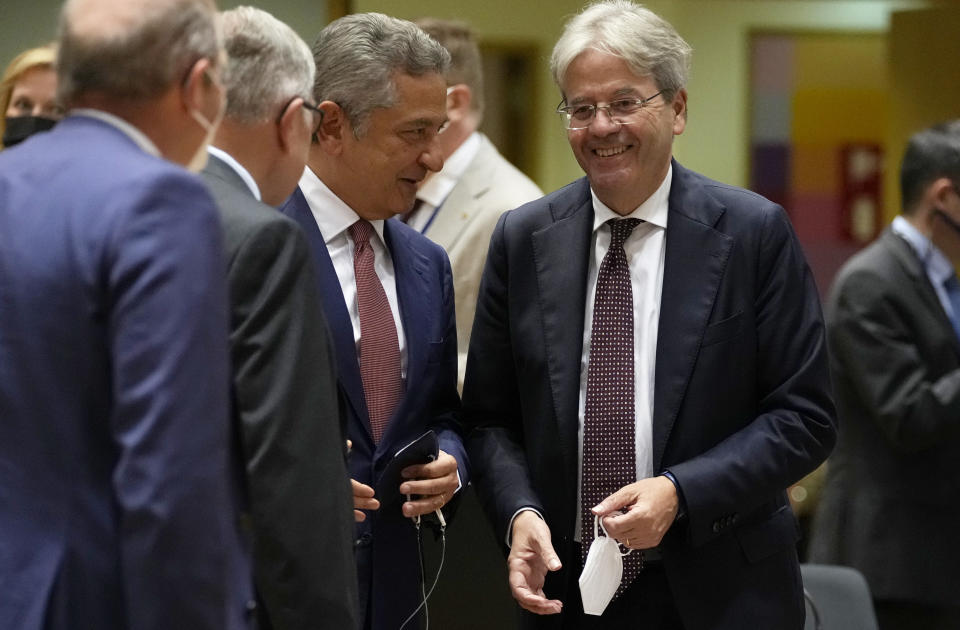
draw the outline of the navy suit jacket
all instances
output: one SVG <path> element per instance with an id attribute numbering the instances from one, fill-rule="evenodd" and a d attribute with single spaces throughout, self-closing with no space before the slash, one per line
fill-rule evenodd
<path id="1" fill-rule="evenodd" d="M 220 229 L 214 205 L 199 178 L 161 159 L 146 154 L 119 130 L 97 119 L 79 116 L 64 119 L 56 128 L 0 155 L 0 627 L 22 630 L 89 628 L 105 629 L 245 628 L 252 591 L 249 558 L 239 535 L 228 416 L 227 314 Z"/>
<path id="2" fill-rule="evenodd" d="M 802 628 L 803 600 L 795 546 L 799 530 L 784 493 L 787 486 L 815 468 L 833 448 L 836 430 L 820 305 L 811 275 L 783 210 L 758 195 L 706 179 L 673 163 L 655 372 L 653 426 L 653 471 L 668 469 L 676 476 L 686 501 L 687 519 L 672 526 L 662 544 L 666 573 L 686 628 L 690 629 Z M 464 416 L 478 494 L 502 541 L 513 513 L 524 506 L 536 507 L 545 517 L 565 568 L 549 576 L 544 592 L 574 608 L 580 561 L 573 538 L 577 515 L 578 403 L 587 272 L 594 215 L 588 181 L 584 179 L 502 216 L 492 238 L 472 333 L 464 393 Z M 559 615 L 526 620 L 535 627 L 559 627 Z"/>
<path id="3" fill-rule="evenodd" d="M 431 427 L 438 434 L 440 449 L 455 457 L 463 486 L 468 485 L 468 466 L 459 423 L 460 400 L 457 391 L 457 354 L 453 283 L 450 264 L 442 248 L 399 221 L 385 221 L 384 236 L 393 261 L 400 312 L 407 344 L 406 390 L 379 444 L 373 442 L 356 351 L 352 324 L 338 279 L 322 235 L 299 187 L 280 210 L 301 224 L 311 246 L 316 264 L 325 312 L 336 346 L 339 385 L 347 418 L 347 432 L 354 445 L 349 462 L 350 477 L 373 487 L 386 465 L 396 452 Z M 398 628 L 417 606 L 421 598 L 416 532 L 411 519 L 403 517 L 398 506 L 369 513 L 366 521 L 356 524 L 356 548 L 361 612 L 365 611 L 370 629 Z"/>

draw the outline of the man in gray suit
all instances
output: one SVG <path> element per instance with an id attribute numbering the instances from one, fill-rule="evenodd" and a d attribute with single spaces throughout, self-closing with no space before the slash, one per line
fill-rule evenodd
<path id="1" fill-rule="evenodd" d="M 322 116 L 309 101 L 316 69 L 309 48 L 290 28 L 260 9 L 241 7 L 219 15 L 228 57 L 226 116 L 210 150 L 210 158 L 203 175 L 217 203 L 223 227 L 228 279 L 234 415 L 240 426 L 249 493 L 249 512 L 255 546 L 255 582 L 260 601 L 260 627 L 279 629 L 356 628 L 356 581 L 353 557 L 352 501 L 345 464 L 345 443 L 338 412 L 335 365 L 308 245 L 297 224 L 269 206 L 281 204 L 295 187 L 306 160 L 312 136 Z"/>
<path id="2" fill-rule="evenodd" d="M 841 427 L 838 445 L 829 465 L 827 479 L 814 527 L 810 550 L 811 561 L 850 565 L 864 572 L 873 593 L 881 629 L 920 628 L 931 630 L 959 627 L 960 611 L 955 595 L 960 591 L 960 548 L 955 544 L 960 518 L 957 502 L 960 491 L 960 304 L 960 287 L 954 269 L 960 262 L 960 119 L 916 133 L 910 140 L 901 167 L 902 212 L 878 240 L 850 260 L 839 273 L 827 305 L 828 340 Z"/>
<path id="3" fill-rule="evenodd" d="M 543 195 L 542 191 L 525 175 L 503 157 L 486 136 L 478 131 L 484 112 L 483 77 L 479 50 L 474 35 L 467 24 L 459 21 L 425 17 L 416 23 L 449 51 L 452 63 L 447 74 L 447 107 L 448 125 L 438 139 L 444 162 L 442 170 L 427 177 L 418 192 L 415 208 L 406 218 L 407 223 L 444 248 L 450 260 L 454 281 L 458 353 L 458 388 L 462 391 L 467 353 L 482 273 L 490 237 L 501 214 Z"/>

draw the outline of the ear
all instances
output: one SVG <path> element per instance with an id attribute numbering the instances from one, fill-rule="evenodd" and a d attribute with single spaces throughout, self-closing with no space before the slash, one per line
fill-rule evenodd
<path id="1" fill-rule="evenodd" d="M 182 85 L 181 94 L 181 103 L 185 112 L 196 110 L 203 112 L 210 86 L 210 79 L 207 72 L 212 68 L 211 60 L 203 58 L 196 61 L 189 70 Z"/>
<path id="2" fill-rule="evenodd" d="M 673 131 L 674 135 L 680 135 L 684 131 L 687 117 L 687 94 L 686 90 L 681 88 L 675 96 L 671 105 L 674 114 Z"/>
<path id="3" fill-rule="evenodd" d="M 929 198 L 932 206 L 941 210 L 948 205 L 950 195 L 954 194 L 954 185 L 950 179 L 946 177 L 940 177 L 932 182 L 928 187 L 926 194 Z"/>
<path id="4" fill-rule="evenodd" d="M 353 133 L 352 128 L 343 111 L 339 105 L 331 101 L 323 101 L 318 106 L 323 112 L 323 119 L 316 135 L 315 144 L 318 144 L 323 151 L 331 155 L 340 155 L 344 142 L 348 135 Z"/>
<path id="5" fill-rule="evenodd" d="M 447 98 L 447 115 L 452 123 L 467 116 L 470 112 L 473 98 L 472 90 L 466 84 L 457 84 L 449 87 Z"/>
<path id="6" fill-rule="evenodd" d="M 276 124 L 277 136 L 278 145 L 283 152 L 290 152 L 297 144 L 297 139 L 303 135 L 306 131 L 303 127 L 307 124 L 304 119 L 304 110 L 302 106 L 303 98 L 296 98 L 289 102 Z"/>

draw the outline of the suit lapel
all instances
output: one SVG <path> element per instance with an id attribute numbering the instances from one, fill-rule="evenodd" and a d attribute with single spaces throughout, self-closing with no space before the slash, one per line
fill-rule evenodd
<path id="1" fill-rule="evenodd" d="M 296 221 L 306 234 L 315 262 L 324 311 L 335 343 L 338 368 L 338 379 L 354 414 L 372 437 L 359 366 L 356 356 L 353 327 L 345 302 L 340 284 L 331 260 L 324 240 L 303 193 L 298 187 L 283 207 L 283 211 Z"/>
<path id="2" fill-rule="evenodd" d="M 416 249 L 403 225 L 394 221 L 384 221 L 384 237 L 393 262 L 399 310 L 406 340 L 407 362 L 405 393 L 393 415 L 381 443 L 390 445 L 394 440 L 392 434 L 396 432 L 404 433 L 405 427 L 398 427 L 398 419 L 408 416 L 404 411 L 410 398 L 409 393 L 421 386 L 419 382 L 425 373 L 429 343 L 428 335 L 433 326 L 429 321 L 430 311 L 425 305 L 440 303 L 440 296 L 434 295 L 436 290 L 427 279 L 426 272 L 429 266 L 427 259 Z"/>
<path id="3" fill-rule="evenodd" d="M 594 214 L 587 179 L 580 179 L 571 192 L 568 205 L 551 204 L 552 223 L 533 233 L 531 238 L 545 342 L 549 379 L 557 422 L 560 447 L 565 459 L 565 471 L 574 477 L 567 480 L 567 487 L 576 488 L 577 461 L 579 388 L 583 333 L 583 323 L 586 300 L 586 281 Z"/>
<path id="4" fill-rule="evenodd" d="M 954 342 L 953 347 L 960 357 L 960 343 L 952 324 L 924 268 L 912 247 L 902 238 L 896 235 L 891 228 L 887 228 L 881 235 L 882 242 L 898 261 L 911 282 L 915 286 L 915 291 L 923 303 L 923 309 L 930 313 L 934 313 L 943 328 L 950 332 L 949 336 Z"/>
<path id="5" fill-rule="evenodd" d="M 733 244 L 733 239 L 713 227 L 726 210 L 710 196 L 689 172 L 674 161 L 665 249 L 665 262 L 656 353 L 653 425 L 653 458 L 654 472 L 660 471 L 663 454 L 696 362 L 700 343 L 707 325 Z"/>
<path id="6" fill-rule="evenodd" d="M 487 193 L 493 184 L 493 162 L 486 156 L 490 148 L 484 138 L 476 155 L 469 166 L 448 196 L 433 222 L 425 233 L 448 251 L 456 245 L 459 239 L 464 233 L 464 226 L 470 223 L 476 213 L 483 208 L 476 201 Z"/>

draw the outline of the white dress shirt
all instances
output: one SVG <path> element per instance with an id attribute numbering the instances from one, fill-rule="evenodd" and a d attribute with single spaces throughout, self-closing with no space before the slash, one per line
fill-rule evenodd
<path id="1" fill-rule="evenodd" d="M 594 212 L 593 231 L 587 277 L 587 300 L 585 306 L 578 414 L 578 459 L 577 518 L 573 538 L 580 542 L 581 524 L 581 501 L 580 494 L 583 454 L 583 429 L 592 323 L 597 281 L 600 265 L 609 248 L 611 232 L 605 222 L 611 219 L 634 218 L 642 219 L 623 243 L 630 271 L 634 316 L 635 433 L 636 479 L 653 477 L 652 440 L 656 347 L 662 290 L 665 254 L 665 240 L 672 175 L 672 164 L 663 182 L 651 196 L 630 214 L 621 216 L 601 202 L 591 188 Z M 513 521 L 519 513 L 529 508 L 522 508 L 512 517 L 507 533 L 507 544 L 510 545 Z"/>
<path id="2" fill-rule="evenodd" d="M 322 235 L 339 281 L 352 324 L 356 349 L 359 355 L 361 335 L 355 273 L 353 261 L 354 253 L 354 243 L 348 228 L 361 217 L 337 196 L 307 167 L 298 183 Z M 405 337 L 399 310 L 394 267 L 384 239 L 384 220 L 370 221 L 376 235 L 369 240 L 375 255 L 374 268 L 386 294 L 395 321 L 400 349 L 402 379 L 406 380 L 407 354 Z"/>
<path id="3" fill-rule="evenodd" d="M 635 442 L 636 480 L 653 476 L 652 443 L 653 394 L 654 390 L 656 347 L 662 289 L 669 196 L 672 178 L 672 164 L 663 182 L 651 196 L 630 214 L 621 216 L 601 202 L 591 188 L 594 212 L 593 232 L 587 277 L 587 298 L 584 316 L 584 329 L 580 371 L 580 384 L 578 414 L 578 503 L 577 515 L 581 513 L 580 499 L 583 453 L 583 431 L 587 384 L 587 375 L 596 287 L 600 265 L 609 248 L 611 231 L 605 222 L 611 219 L 634 218 L 642 219 L 623 243 L 630 271 L 634 312 Z M 580 519 L 575 528 L 575 539 L 580 541 Z"/>

